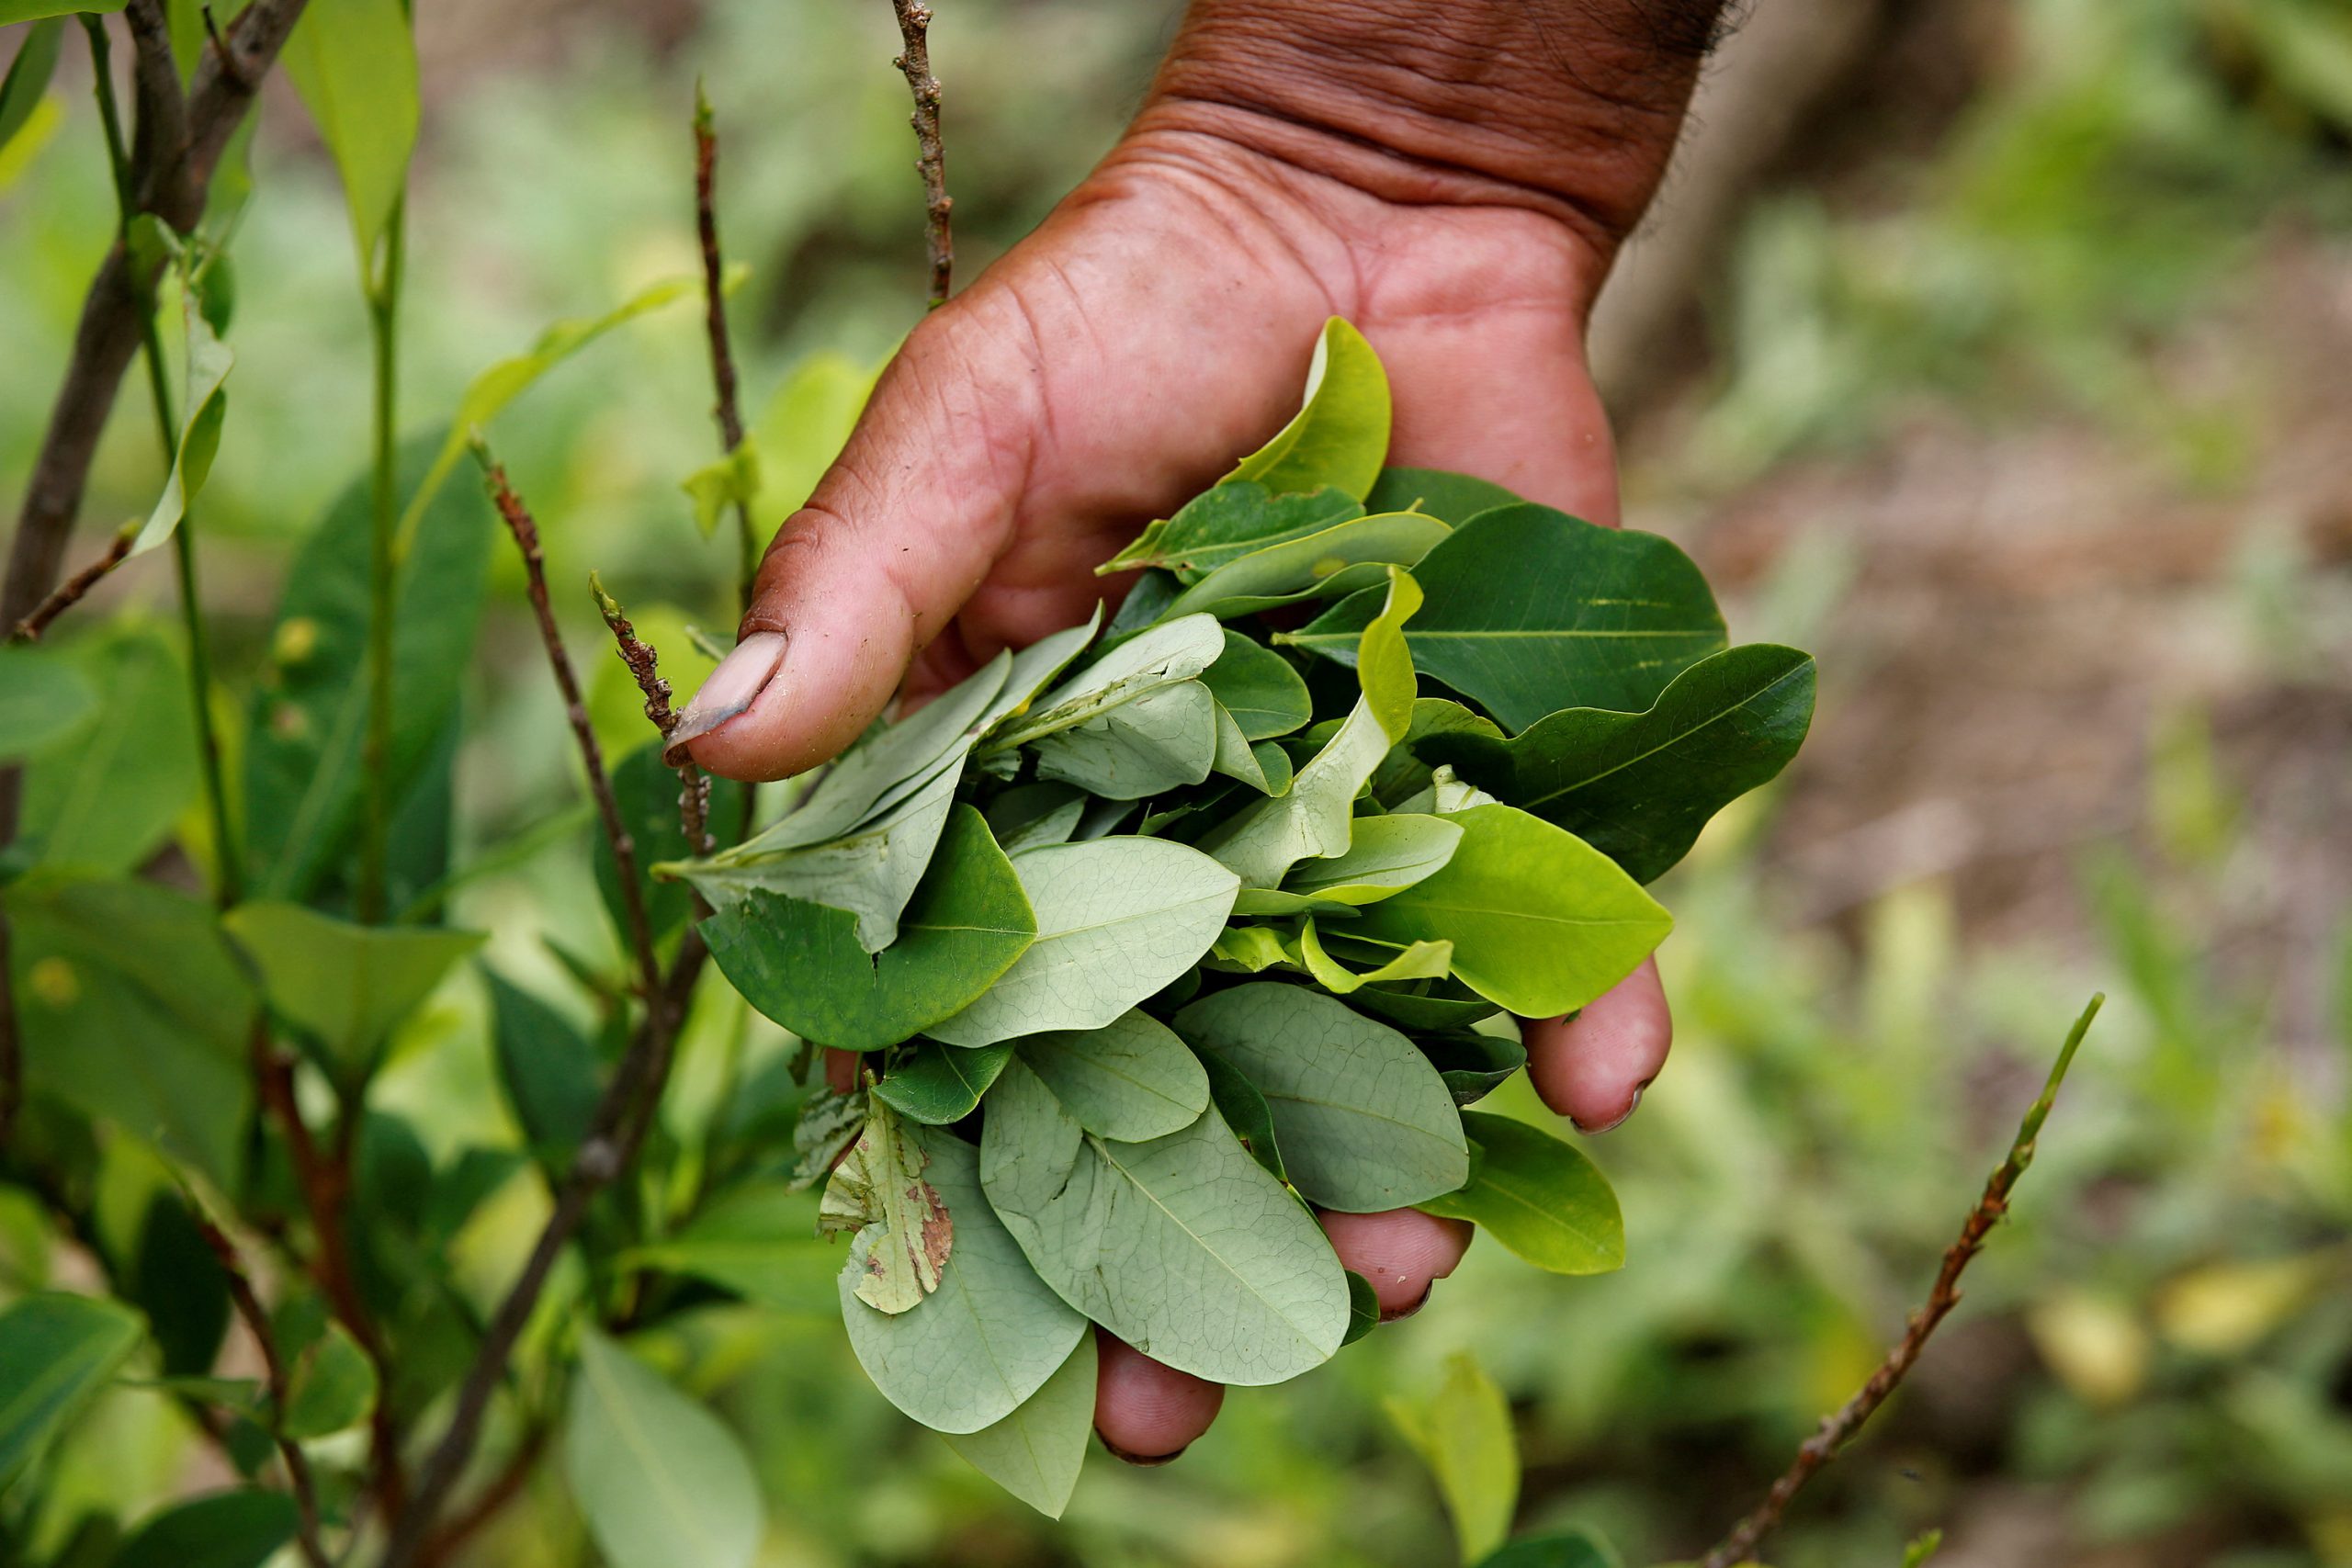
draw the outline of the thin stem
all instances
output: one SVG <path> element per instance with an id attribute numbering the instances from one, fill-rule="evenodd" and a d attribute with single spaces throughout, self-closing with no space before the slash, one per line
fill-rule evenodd
<path id="1" fill-rule="evenodd" d="M 53 621 L 82 600 L 96 584 L 118 568 L 127 558 L 139 529 L 134 523 L 119 529 L 105 553 L 64 581 L 13 628 L 8 640 L 20 643 L 37 641 Z"/>
<path id="2" fill-rule="evenodd" d="M 2105 998 L 2096 994 L 2070 1031 L 2037 1099 L 2025 1116 L 2003 1162 L 1992 1175 L 1952 1246 L 1946 1252 L 1926 1303 L 1910 1316 L 1905 1334 L 1852 1398 L 1825 1419 L 1762 1502 L 1700 1561 L 1699 1568 L 1734 1568 L 1753 1560 L 1756 1548 L 1779 1524 L 1789 1503 L 1812 1476 L 1829 1462 L 1883 1404 L 1919 1358 L 1929 1337 L 1960 1301 L 1959 1277 L 1984 1245 L 1994 1225 L 2007 1213 L 2011 1190 L 2034 1158 L 2039 1136 L 2064 1079 Z"/>
<path id="3" fill-rule="evenodd" d="M 304 1451 L 295 1440 L 275 1431 L 285 1413 L 290 1382 L 272 1325 L 234 1243 L 210 1216 L 193 1190 L 183 1193 L 201 1235 L 223 1271 L 232 1303 L 255 1341 L 265 1367 L 265 1386 L 270 1405 L 274 1440 L 287 1472 L 299 1518 L 298 1540 L 302 1555 L 311 1568 L 332 1568 L 320 1537 L 320 1517 L 314 1482 Z"/>
<path id="4" fill-rule="evenodd" d="M 657 651 L 639 636 L 618 602 L 605 591 L 597 575 L 591 573 L 590 590 L 617 646 L 618 652 L 645 699 L 643 710 L 665 743 L 680 721 L 672 705 L 673 690 L 659 671 Z M 680 806 L 681 824 L 690 852 L 707 855 L 717 849 L 707 824 L 711 793 L 708 779 L 688 756 L 673 761 L 681 784 Z"/>
<path id="5" fill-rule="evenodd" d="M 930 287 L 929 308 L 937 309 L 950 294 L 954 260 L 951 227 L 952 198 L 946 193 L 944 167 L 944 142 L 941 130 L 941 85 L 930 67 L 927 34 L 933 15 L 923 0 L 892 0 L 904 50 L 893 62 L 906 77 L 915 106 L 910 120 L 919 145 L 918 167 L 925 190 L 926 239 Z"/>
<path id="6" fill-rule="evenodd" d="M 722 440 L 722 456 L 732 458 L 743 445 L 745 432 L 740 411 L 737 373 L 731 355 L 723 283 L 724 272 L 716 217 L 715 179 L 718 148 L 710 107 L 698 82 L 693 129 L 695 152 L 696 215 L 706 299 L 706 330 L 716 395 L 714 412 Z M 748 613 L 761 549 L 748 502 L 739 497 L 735 508 L 739 544 L 739 608 Z"/>
<path id="7" fill-rule="evenodd" d="M 183 625 L 187 647 L 191 714 L 198 743 L 204 786 L 216 844 L 218 904 L 225 909 L 242 898 L 242 865 L 228 807 L 220 740 L 210 705 L 210 661 L 208 635 L 203 622 L 193 538 L 195 521 L 192 506 L 186 510 L 172 537 Z M 109 43 L 100 17 L 85 13 L 82 19 L 90 40 L 96 97 L 118 196 L 118 239 L 127 243 L 135 201 L 130 158 L 124 141 L 111 78 Z M 178 429 L 164 352 L 156 325 L 154 291 L 133 281 L 141 295 L 141 342 L 164 465 L 168 470 L 177 456 Z M 170 75 L 169 43 L 158 19 L 141 9 L 129 13 L 143 82 Z M 110 571 L 129 550 L 126 537 L 109 553 L 97 575 Z M 73 601 L 51 607 L 44 601 L 51 620 Z M 144 90 L 148 102 L 174 88 Z"/>
<path id="8" fill-rule="evenodd" d="M 397 465 L 396 427 L 398 313 L 404 270 L 404 200 L 395 200 L 384 231 L 381 272 L 368 292 L 374 376 L 371 431 L 370 604 L 368 649 L 368 722 L 363 750 L 366 782 L 361 853 L 355 905 L 361 921 L 373 924 L 384 918 L 391 803 L 390 753 L 394 706 L 394 635 L 398 592 L 394 539 L 397 519 Z"/>

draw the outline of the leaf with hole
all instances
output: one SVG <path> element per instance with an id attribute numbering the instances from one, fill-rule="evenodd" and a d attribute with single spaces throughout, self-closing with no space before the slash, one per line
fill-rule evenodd
<path id="1" fill-rule="evenodd" d="M 891 1315 L 909 1312 L 938 1288 L 954 1245 L 954 1220 L 936 1188 L 922 1176 L 929 1158 L 919 1128 L 903 1122 L 887 1102 L 873 1100 L 863 1130 L 833 1169 L 820 1203 L 819 1226 L 823 1233 L 853 1232 L 849 1258 L 842 1271 L 842 1289 L 876 1311 Z"/>

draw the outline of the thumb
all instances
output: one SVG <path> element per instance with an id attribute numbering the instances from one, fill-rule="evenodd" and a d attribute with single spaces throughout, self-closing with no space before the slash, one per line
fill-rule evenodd
<path id="1" fill-rule="evenodd" d="M 1023 323 L 991 321 L 1000 311 L 982 299 L 944 306 L 918 328 L 886 371 L 843 452 L 767 548 L 736 648 L 695 694 L 670 742 L 715 773 L 753 782 L 791 776 L 837 754 L 857 738 L 892 698 L 914 654 L 947 625 L 1008 545 L 1033 446 L 1038 403 L 1029 336 Z"/>

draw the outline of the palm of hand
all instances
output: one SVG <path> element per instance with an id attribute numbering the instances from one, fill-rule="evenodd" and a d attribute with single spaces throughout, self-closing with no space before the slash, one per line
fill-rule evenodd
<path id="1" fill-rule="evenodd" d="M 850 743 L 899 688 L 918 698 L 964 677 L 987 658 L 1079 621 L 1115 582 L 1092 573 L 1142 526 L 1212 482 L 1296 408 L 1300 367 L 1324 318 L 1343 314 L 1368 335 L 1387 367 L 1396 400 L 1394 461 L 1469 471 L 1597 522 L 1616 522 L 1615 478 L 1605 419 L 1582 360 L 1583 322 L 1601 263 L 1558 219 L 1515 208 L 1395 204 L 1203 134 L 1145 131 L 1132 137 L 1031 236 L 910 337 L 841 459 L 769 549 L 746 632 L 785 632 L 790 651 L 743 714 L 694 742 L 696 758 L 723 774 L 773 779 L 814 765 Z M 1577 1018 L 1529 1024 L 1530 1072 L 1547 1102 L 1589 1127 L 1620 1121 L 1664 1058 L 1669 1026 L 1654 969 L 1647 965 Z M 1131 1455 L 1169 1455 L 1207 1427 L 1223 1392 L 1105 1339 L 1096 1421 L 1109 1442 Z M 1462 1255 L 1467 1227 L 1410 1212 L 1324 1217 L 1342 1260 L 1373 1281 L 1386 1314 L 1409 1311 Z"/>

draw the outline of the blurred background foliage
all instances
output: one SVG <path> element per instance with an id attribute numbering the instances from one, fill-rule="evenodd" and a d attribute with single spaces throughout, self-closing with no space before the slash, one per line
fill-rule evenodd
<path id="1" fill-rule="evenodd" d="M 1380 1402 L 1435 1388 L 1450 1353 L 1471 1348 L 1511 1396 L 1526 1465 L 1521 1527 L 1597 1526 L 1634 1562 L 1695 1552 L 1747 1504 L 1899 1328 L 2086 989 L 2113 992 L 2011 1223 L 1971 1275 L 1969 1300 L 1881 1425 L 1795 1508 L 1776 1562 L 1892 1565 L 1921 1528 L 1947 1529 L 1940 1565 L 2352 1564 L 2352 10 L 2338 0 L 1768 1 L 1713 67 L 1682 165 L 1604 304 L 1597 353 L 1621 413 L 1631 522 L 1677 536 L 1724 588 L 1737 633 L 1818 649 L 1824 686 L 1813 742 L 1790 775 L 1720 823 L 1663 892 L 1680 921 L 1664 959 L 1679 1015 L 1675 1061 L 1638 1118 L 1593 1146 L 1624 1199 L 1630 1266 L 1599 1280 L 1538 1277 L 1479 1248 L 1424 1313 L 1289 1388 L 1236 1393 L 1214 1432 L 1170 1471 L 1093 1463 L 1063 1529 L 1029 1516 L 871 1393 L 840 1337 L 823 1253 L 779 1252 L 745 1290 L 672 1320 L 650 1346 L 748 1438 L 768 1502 L 770 1564 L 1403 1565 L 1451 1560 L 1436 1493 Z M 719 111 L 727 248 L 752 268 L 736 309 L 750 409 L 817 355 L 852 389 L 922 308 L 921 222 L 888 6 L 837 0 L 509 0 L 419 8 L 428 106 L 412 211 L 404 425 L 430 430 L 484 363 L 694 263 L 687 115 L 697 73 Z M 365 325 L 334 180 L 291 99 L 272 85 L 237 262 L 239 371 L 203 523 L 225 685 L 242 691 L 263 658 L 287 547 L 350 476 L 367 420 Z M 698 324 L 683 306 L 623 328 L 501 418 L 500 451 L 543 519 L 557 582 L 600 569 L 693 680 L 683 627 L 729 630 L 729 540 L 702 541 L 678 483 L 712 453 Z M 1174 23 L 1169 0 L 954 0 L 934 27 L 966 276 L 1033 224 L 1116 134 Z M 570 835 L 453 895 L 502 974 L 552 993 L 563 948 L 605 954 L 588 837 L 511 560 L 500 550 L 458 777 L 459 836 L 478 852 L 570 812 Z M 0 165 L 0 473 L 24 472 L 112 212 L 83 65 L 68 62 L 41 120 Z M 406 1030 L 379 1100 L 422 1156 L 517 1138 L 492 1082 L 481 982 L 462 980 Z M 56 1458 L 49 1542 L 96 1507 L 133 1517 L 215 1466 L 166 1400 L 115 1391 Z M 684 1130 L 730 1074 L 772 1082 L 780 1040 L 707 1008 L 671 1107 Z M 85 539 L 146 507 L 159 478 L 134 378 L 96 471 Z M 591 1550 L 552 1476 L 473 1547 L 476 1562 L 570 1564 Z M 518 1185 L 450 1244 L 457 1277 L 488 1287 L 537 1216 Z M 75 1259 L 14 1203 L 0 1211 L 0 1290 L 74 1281 Z M 106 598 L 169 643 L 170 589 L 161 570 L 129 570 Z M 597 657 L 603 717 L 628 725 L 630 695 Z M 196 808 L 176 773 L 160 809 Z"/>

